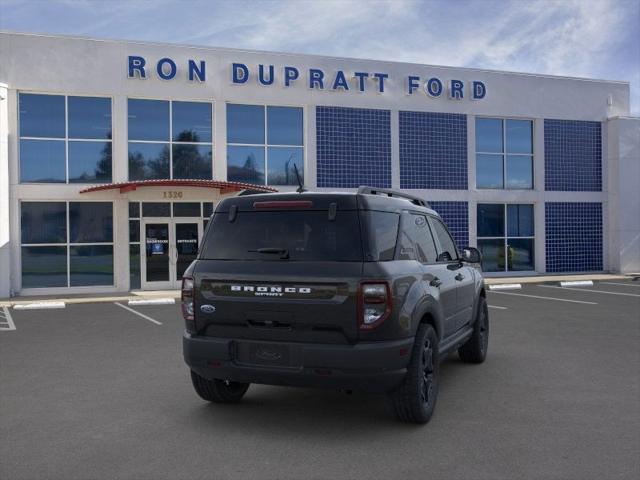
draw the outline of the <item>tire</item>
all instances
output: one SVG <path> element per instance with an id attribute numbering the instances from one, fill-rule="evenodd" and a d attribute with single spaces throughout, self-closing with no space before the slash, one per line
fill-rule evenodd
<path id="1" fill-rule="evenodd" d="M 435 408 L 438 392 L 439 364 L 438 336 L 432 326 L 427 324 L 421 324 L 418 328 L 406 377 L 401 385 L 394 391 L 388 394 L 390 406 L 396 418 L 401 421 L 411 423 L 425 424 L 429 421 Z"/>
<path id="2" fill-rule="evenodd" d="M 473 333 L 466 343 L 459 347 L 458 352 L 460 358 L 463 362 L 479 364 L 485 361 L 488 349 L 489 329 L 489 319 L 487 303 L 485 297 L 480 297 L 478 307 L 477 317 L 473 327 Z"/>
<path id="3" fill-rule="evenodd" d="M 191 370 L 191 377 L 193 386 L 196 392 L 202 399 L 216 403 L 238 403 L 242 398 L 251 384 L 248 383 L 231 382 L 217 379 L 210 380 L 203 377 Z"/>

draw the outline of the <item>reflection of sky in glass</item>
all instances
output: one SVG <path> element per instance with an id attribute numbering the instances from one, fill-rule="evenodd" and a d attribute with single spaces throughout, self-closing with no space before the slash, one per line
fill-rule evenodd
<path id="1" fill-rule="evenodd" d="M 128 140 L 146 140 L 169 141 L 169 101 L 135 99 L 128 99 Z"/>
<path id="2" fill-rule="evenodd" d="M 500 119 L 486 118 L 476 118 L 476 152 L 482 152 L 499 153 L 503 152 L 503 133 L 502 120 Z"/>
<path id="3" fill-rule="evenodd" d="M 523 153 L 528 154 L 532 153 L 532 121 L 528 120 L 506 120 L 506 149 L 507 153 Z"/>
<path id="4" fill-rule="evenodd" d="M 264 106 L 249 105 L 227 104 L 227 143 L 254 144 L 265 144 L 264 119 Z"/>
<path id="5" fill-rule="evenodd" d="M 98 97 L 77 97 L 71 96 L 67 98 L 68 106 L 68 138 L 97 139 L 111 139 L 111 99 Z"/>
<path id="6" fill-rule="evenodd" d="M 21 93 L 19 97 L 20 137 L 27 137 L 65 138 L 65 100 L 63 96 L 55 95 L 50 95 L 28 94 Z"/>
<path id="7" fill-rule="evenodd" d="M 81 142 L 69 141 L 68 148 L 68 153 L 69 183 L 89 182 L 94 183 L 107 183 L 111 182 L 112 175 L 112 151 L 111 142 Z"/>
<path id="8" fill-rule="evenodd" d="M 268 147 L 268 184 L 273 185 L 297 185 L 298 183 L 294 168 L 294 164 L 296 165 L 302 182 L 304 182 L 303 157 L 303 149 L 300 147 Z"/>
<path id="9" fill-rule="evenodd" d="M 507 188 L 518 189 L 533 189 L 532 157 L 528 155 L 507 155 Z"/>
<path id="10" fill-rule="evenodd" d="M 227 151 L 227 177 L 229 181 L 244 182 L 258 184 L 264 184 L 265 159 L 263 147 L 235 146 L 228 146 Z"/>
<path id="11" fill-rule="evenodd" d="M 303 109 L 298 107 L 288 107 L 268 106 L 267 113 L 268 144 L 273 145 L 303 145 Z"/>
<path id="12" fill-rule="evenodd" d="M 57 140 L 20 140 L 20 182 L 65 183 L 65 142 Z"/>
<path id="13" fill-rule="evenodd" d="M 499 189 L 503 188 L 503 155 L 477 154 L 476 159 L 476 184 L 477 188 L 494 189 Z"/>
<path id="14" fill-rule="evenodd" d="M 172 103 L 172 133 L 174 141 L 212 142 L 212 107 L 210 103 L 192 102 L 180 102 L 176 101 Z"/>

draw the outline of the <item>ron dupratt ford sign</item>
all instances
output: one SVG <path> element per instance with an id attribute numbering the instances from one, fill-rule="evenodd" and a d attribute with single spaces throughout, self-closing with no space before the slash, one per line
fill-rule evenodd
<path id="1" fill-rule="evenodd" d="M 287 88 L 300 83 L 311 89 L 348 92 L 352 91 L 361 92 L 373 91 L 384 94 L 389 74 L 382 72 L 371 72 L 338 70 L 329 72 L 316 68 L 301 69 L 295 66 L 264 64 L 252 66 L 242 63 L 232 62 L 229 67 L 229 78 L 232 83 L 238 85 L 245 85 L 251 82 L 267 87 L 277 85 Z M 402 79 L 406 95 L 413 95 L 420 92 L 432 98 L 445 97 L 456 100 L 468 99 L 477 100 L 483 99 L 487 92 L 485 84 L 478 80 L 466 82 L 458 79 L 444 79 L 433 76 L 425 78 L 415 75 L 407 75 Z M 143 79 L 153 75 L 163 80 L 171 80 L 181 77 L 193 82 L 205 82 L 207 78 L 206 61 L 189 59 L 186 65 L 179 65 L 170 58 L 166 57 L 150 63 L 143 56 L 128 56 L 128 77 Z"/>

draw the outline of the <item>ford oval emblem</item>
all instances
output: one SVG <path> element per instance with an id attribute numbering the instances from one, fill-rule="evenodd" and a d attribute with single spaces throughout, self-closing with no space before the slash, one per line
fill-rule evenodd
<path id="1" fill-rule="evenodd" d="M 205 304 L 206 305 L 202 305 L 200 308 L 203 313 L 207 313 L 209 314 L 214 313 L 216 309 L 215 307 L 211 305 Z"/>

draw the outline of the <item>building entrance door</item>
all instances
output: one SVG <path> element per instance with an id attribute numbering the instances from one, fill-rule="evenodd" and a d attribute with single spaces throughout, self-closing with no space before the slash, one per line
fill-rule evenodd
<path id="1" fill-rule="evenodd" d="M 143 290 L 179 289 L 183 273 L 189 265 L 196 257 L 202 234 L 202 221 L 198 218 L 154 218 L 142 220 L 142 228 L 144 251 L 142 257 L 141 286 Z"/>

